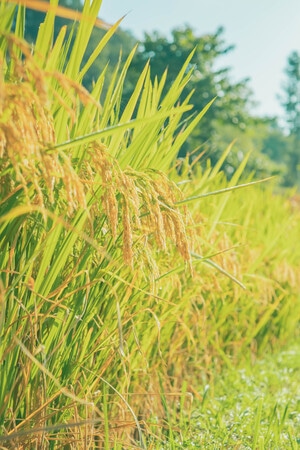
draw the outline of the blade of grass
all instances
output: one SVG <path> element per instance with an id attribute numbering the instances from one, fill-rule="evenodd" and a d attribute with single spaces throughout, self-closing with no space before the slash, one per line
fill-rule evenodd
<path id="1" fill-rule="evenodd" d="M 206 264 L 216 269 L 221 273 L 228 277 L 242 288 L 245 290 L 246 290 L 246 286 L 235 277 L 229 273 L 224 269 L 216 263 L 211 260 L 212 259 L 205 258 L 198 254 L 193 252 L 190 252 L 191 256 L 196 259 L 201 261 Z"/>
<path id="2" fill-rule="evenodd" d="M 177 205 L 185 204 L 203 198 L 215 195 L 217 195 L 233 191 L 247 187 L 258 184 L 266 182 L 275 178 L 272 176 L 270 177 L 264 178 L 264 179 L 238 185 L 225 188 L 210 192 L 206 193 L 204 193 L 194 196 L 189 197 L 183 200 L 177 201 L 176 204 Z"/>

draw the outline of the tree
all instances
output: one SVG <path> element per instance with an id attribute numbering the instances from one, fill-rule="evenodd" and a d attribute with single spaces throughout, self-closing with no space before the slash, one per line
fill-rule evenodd
<path id="1" fill-rule="evenodd" d="M 288 171 L 286 181 L 286 185 L 293 185 L 295 184 L 300 185 L 299 174 L 300 152 L 300 54 L 294 50 L 288 58 L 287 66 L 285 70 L 286 77 L 286 81 L 283 86 L 284 94 L 281 98 L 281 103 L 285 110 L 286 123 L 291 143 L 290 150 L 288 156 Z"/>
<path id="2" fill-rule="evenodd" d="M 182 28 L 177 28 L 172 31 L 170 39 L 157 33 L 146 34 L 140 44 L 129 71 L 129 76 L 127 88 L 127 95 L 129 96 L 135 85 L 139 74 L 148 60 L 150 60 L 153 81 L 156 76 L 161 77 L 167 67 L 168 75 L 166 85 L 166 90 L 170 86 L 190 53 L 196 49 L 189 67 L 194 69 L 191 79 L 183 93 L 183 97 L 194 90 L 191 102 L 194 106 L 194 111 L 201 111 L 209 101 L 216 97 L 216 101 L 201 120 L 200 124 L 182 148 L 180 156 L 191 153 L 197 148 L 209 143 L 208 148 L 212 149 L 211 143 L 218 127 L 218 123 L 231 123 L 242 129 L 249 118 L 248 106 L 250 106 L 251 92 L 245 79 L 237 83 L 232 83 L 230 79 L 230 70 L 226 68 L 216 68 L 216 63 L 220 57 L 231 51 L 233 47 L 226 45 L 222 36 L 224 31 L 221 27 L 214 33 L 201 36 L 197 36 L 189 25 Z"/>

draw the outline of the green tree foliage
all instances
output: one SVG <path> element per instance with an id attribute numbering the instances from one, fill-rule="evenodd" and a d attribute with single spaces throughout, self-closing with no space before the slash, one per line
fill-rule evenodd
<path id="1" fill-rule="evenodd" d="M 247 124 L 244 129 L 240 129 L 232 124 L 219 124 L 219 133 L 216 134 L 212 144 L 213 151 L 213 155 L 218 155 L 235 139 L 235 145 L 223 164 L 222 168 L 226 174 L 227 178 L 231 178 L 235 170 L 246 156 L 250 152 L 250 156 L 246 167 L 244 171 L 244 176 L 254 175 L 259 178 L 263 178 L 271 175 L 275 176 L 279 176 L 281 183 L 286 171 L 286 158 L 287 148 L 289 144 L 287 138 L 277 124 L 275 119 L 253 118 Z"/>
<path id="2" fill-rule="evenodd" d="M 285 110 L 286 122 L 290 140 L 290 146 L 288 156 L 288 171 L 286 179 L 286 185 L 292 185 L 296 184 L 300 185 L 299 175 L 300 153 L 300 54 L 294 50 L 288 58 L 287 64 L 285 72 L 286 78 L 285 84 L 283 86 L 284 95 L 281 98 L 281 103 Z"/>
<path id="3" fill-rule="evenodd" d="M 185 90 L 183 96 L 187 95 L 190 91 L 195 91 L 192 100 L 195 111 L 201 111 L 209 101 L 216 97 L 216 101 L 204 116 L 199 126 L 193 133 L 183 149 L 183 154 L 191 152 L 205 143 L 210 142 L 216 132 L 216 122 L 231 123 L 241 128 L 245 128 L 245 122 L 249 120 L 248 108 L 252 94 L 245 79 L 235 84 L 230 79 L 230 70 L 226 68 L 217 68 L 216 64 L 219 58 L 231 51 L 233 47 L 226 45 L 223 36 L 223 28 L 219 28 L 215 33 L 197 36 L 192 28 L 186 27 L 173 29 L 169 38 L 156 32 L 152 34 L 145 34 L 144 40 L 141 41 L 129 72 L 128 89 L 130 94 L 135 85 L 138 75 L 148 60 L 150 60 L 153 82 L 156 76 L 160 77 L 167 70 L 167 79 L 166 88 L 171 85 L 179 69 L 183 64 L 189 54 L 195 49 L 190 65 L 193 70 L 192 77 Z"/>

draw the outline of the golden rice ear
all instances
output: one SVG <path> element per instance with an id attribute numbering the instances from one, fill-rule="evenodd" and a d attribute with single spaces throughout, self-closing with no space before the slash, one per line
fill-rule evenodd
<path id="1" fill-rule="evenodd" d="M 133 255 L 134 257 L 133 248 L 133 243 L 132 228 L 130 212 L 128 202 L 125 196 L 123 198 L 123 213 L 122 217 L 123 225 L 123 255 L 124 261 L 127 265 L 132 266 L 133 266 Z"/>
<path id="2" fill-rule="evenodd" d="M 8 55 L 14 63 L 8 80 L 1 79 L 0 110 L 0 155 L 2 159 L 1 168 L 7 169 L 1 180 L 0 187 L 2 195 L 6 195 L 18 185 L 22 186 L 28 202 L 44 206 L 46 202 L 54 203 L 54 191 L 57 185 L 61 185 L 60 192 L 61 205 L 67 204 L 67 210 L 70 215 L 79 206 L 86 208 L 85 180 L 81 180 L 73 167 L 70 159 L 66 153 L 48 149 L 57 143 L 54 129 L 53 118 L 48 108 L 48 80 L 50 76 L 58 76 L 44 71 L 37 66 L 31 54 L 27 43 L 12 35 L 5 36 L 8 42 Z M 70 89 L 85 103 L 89 100 L 95 102 L 82 88 L 60 74 L 59 80 L 64 79 L 63 88 L 70 93 Z M 24 59 L 16 57 L 17 48 L 22 52 Z"/>
<path id="3" fill-rule="evenodd" d="M 154 244 L 163 251 L 167 251 L 169 241 L 170 246 L 173 241 L 184 260 L 190 262 L 189 245 L 189 238 L 186 232 L 187 211 L 176 206 L 176 202 L 182 195 L 177 186 L 169 180 L 163 173 L 152 170 L 146 173 L 137 171 L 129 167 L 125 170 L 121 169 L 116 159 L 109 154 L 109 149 L 99 142 L 92 142 L 87 153 L 90 159 L 90 173 L 93 173 L 93 179 L 98 174 L 101 180 L 101 196 L 97 211 L 105 213 L 108 227 L 115 242 L 118 234 L 123 236 L 123 254 L 124 262 L 132 267 L 137 256 L 135 252 L 135 242 L 139 248 L 139 243 L 143 241 L 145 263 L 154 267 L 150 257 Z M 141 257 L 141 248 L 137 252 Z"/>
<path id="4" fill-rule="evenodd" d="M 54 188 L 57 183 L 62 182 L 63 186 L 61 192 L 62 198 L 67 202 L 69 214 L 73 212 L 77 205 L 86 206 L 84 187 L 73 168 L 69 158 L 65 155 L 47 151 L 48 147 L 55 144 L 55 134 L 51 115 L 36 92 L 28 81 L 21 81 L 16 83 L 4 83 L 3 87 L 4 95 L 0 125 L 0 148 L 3 161 L 11 167 L 11 186 L 21 184 L 28 201 L 45 207 L 45 200 L 54 203 Z M 28 192 L 31 185 L 33 186 L 34 194 Z"/>

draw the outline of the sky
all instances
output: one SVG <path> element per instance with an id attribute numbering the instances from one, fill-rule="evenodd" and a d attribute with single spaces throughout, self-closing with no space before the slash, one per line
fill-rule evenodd
<path id="1" fill-rule="evenodd" d="M 126 14 L 121 27 L 130 30 L 138 39 L 142 39 L 144 32 L 151 32 L 156 30 L 167 36 L 172 29 L 186 24 L 190 25 L 198 36 L 208 33 L 214 33 L 220 25 L 225 29 L 223 36 L 227 45 L 235 44 L 235 49 L 220 59 L 219 64 L 223 67 L 231 67 L 231 81 L 239 81 L 245 78 L 250 78 L 249 85 L 254 93 L 254 98 L 259 104 L 253 111 L 256 115 L 282 116 L 284 112 L 277 97 L 282 91 L 282 85 L 285 79 L 284 71 L 289 54 L 295 50 L 300 52 L 300 0 L 148 0 L 103 0 L 100 12 L 100 17 L 109 23 L 113 23 Z"/>

